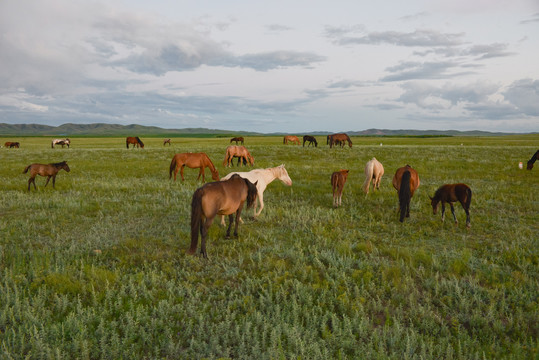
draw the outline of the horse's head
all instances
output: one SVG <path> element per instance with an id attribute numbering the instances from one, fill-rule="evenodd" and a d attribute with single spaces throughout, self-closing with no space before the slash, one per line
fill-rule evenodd
<path id="1" fill-rule="evenodd" d="M 534 161 L 531 160 L 527 162 L 527 170 L 532 170 L 534 165 Z"/>
<path id="2" fill-rule="evenodd" d="M 290 186 L 292 185 L 292 181 L 288 174 L 286 169 L 285 168 L 284 164 L 282 164 L 276 168 L 280 171 L 278 171 L 278 175 L 277 178 L 287 185 Z"/>
<path id="3" fill-rule="evenodd" d="M 70 169 L 67 163 L 67 161 L 63 161 L 62 164 L 62 170 L 63 168 L 66 172 L 70 172 Z"/>
<path id="4" fill-rule="evenodd" d="M 218 171 L 216 168 L 215 171 L 211 171 L 212 175 L 212 179 L 215 181 L 219 181 L 220 180 Z"/>
<path id="5" fill-rule="evenodd" d="M 247 179 L 244 179 L 248 189 L 247 200 L 247 206 L 248 208 L 252 207 L 255 203 L 258 192 L 256 186 L 258 182 L 257 180 L 254 184 Z"/>
<path id="6" fill-rule="evenodd" d="M 436 200 L 436 196 L 434 197 L 430 197 L 429 195 L 429 199 L 431 200 L 431 205 L 433 210 L 433 214 L 436 215 L 437 213 L 439 201 L 440 200 Z"/>

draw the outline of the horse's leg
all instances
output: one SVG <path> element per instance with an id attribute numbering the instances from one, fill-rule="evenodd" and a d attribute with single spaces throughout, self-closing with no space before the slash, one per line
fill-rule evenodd
<path id="1" fill-rule="evenodd" d="M 37 190 L 36 188 L 35 181 L 35 177 L 30 177 L 28 181 L 28 191 L 30 191 L 31 184 L 33 183 L 34 185 L 35 190 Z"/>
<path id="2" fill-rule="evenodd" d="M 225 227 L 223 226 L 227 225 L 225 223 L 225 216 L 223 215 L 221 215 L 221 226 Z"/>
<path id="3" fill-rule="evenodd" d="M 205 167 L 201 166 L 197 179 L 197 182 L 200 178 L 202 174 L 202 181 L 205 182 L 204 169 L 204 168 Z"/>
<path id="4" fill-rule="evenodd" d="M 442 222 L 444 222 L 445 218 L 445 203 L 446 202 L 442 201 Z"/>
<path id="5" fill-rule="evenodd" d="M 206 250 L 206 241 L 208 233 L 209 228 L 214 220 L 215 216 L 211 218 L 207 217 L 203 224 L 201 224 L 201 253 L 206 260 L 208 258 Z"/>
<path id="6" fill-rule="evenodd" d="M 55 181 L 56 175 L 54 175 L 53 174 L 52 179 L 53 188 L 55 188 Z"/>
<path id="7" fill-rule="evenodd" d="M 236 210 L 235 222 L 234 237 L 238 237 L 238 228 L 239 224 L 238 219 L 242 218 L 241 217 L 241 214 L 243 206 L 243 202 L 239 207 L 237 211 Z"/>
<path id="8" fill-rule="evenodd" d="M 451 210 L 455 223 L 455 225 L 458 225 L 458 221 L 455 214 L 453 203 L 450 202 L 450 204 L 449 202 Z"/>
<path id="9" fill-rule="evenodd" d="M 471 227 L 471 223 L 470 218 L 469 208 L 466 207 L 464 203 L 461 202 L 461 204 L 463 207 L 465 211 L 466 215 L 466 224 L 467 228 L 469 228 Z"/>
<path id="10" fill-rule="evenodd" d="M 228 219 L 229 217 L 229 223 L 226 234 L 226 238 L 229 239 L 230 237 L 230 233 L 233 221 L 234 221 L 234 216 L 233 214 L 229 214 Z"/>
<path id="11" fill-rule="evenodd" d="M 51 176 L 50 174 L 47 178 L 45 185 L 45 188 L 47 186 L 51 177 Z"/>
<path id="12" fill-rule="evenodd" d="M 254 204 L 254 216 L 255 218 L 260 215 L 264 207 L 263 194 L 263 192 L 258 192 L 257 199 Z M 260 208 L 257 213 L 256 209 L 257 205 L 257 200 L 260 204 Z"/>
<path id="13" fill-rule="evenodd" d="M 183 173 L 185 165 L 184 163 L 183 165 L 181 165 L 180 169 L 180 173 L 182 181 L 184 181 L 184 177 Z"/>

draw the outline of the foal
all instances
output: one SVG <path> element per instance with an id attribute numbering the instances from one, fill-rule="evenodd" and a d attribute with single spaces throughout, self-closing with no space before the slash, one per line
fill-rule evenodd
<path id="1" fill-rule="evenodd" d="M 332 174 L 331 179 L 332 188 L 333 196 L 333 206 L 336 207 L 340 206 L 342 201 L 342 194 L 345 183 L 346 183 L 349 170 L 341 169 L 341 170 Z"/>
<path id="2" fill-rule="evenodd" d="M 466 213 L 466 226 L 470 229 L 470 216 L 469 211 L 472 195 L 472 190 L 465 184 L 459 183 L 457 184 L 446 184 L 437 189 L 433 197 L 430 197 L 434 215 L 437 213 L 438 203 L 442 201 L 442 222 L 444 221 L 445 203 L 449 203 L 450 205 L 452 214 L 456 225 L 459 224 L 455 215 L 453 202 L 459 201 Z"/>

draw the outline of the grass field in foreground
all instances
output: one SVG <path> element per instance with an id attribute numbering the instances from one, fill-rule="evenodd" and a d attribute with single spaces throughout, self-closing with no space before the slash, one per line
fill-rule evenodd
<path id="1" fill-rule="evenodd" d="M 322 136 L 318 149 L 282 145 L 281 137 L 246 138 L 246 145 L 255 158 L 255 169 L 285 164 L 293 183 L 292 188 L 275 181 L 264 192 L 266 207 L 256 222 L 245 212 L 239 239 L 224 240 L 224 229 L 214 223 L 209 233 L 208 260 L 187 255 L 191 196 L 200 183 L 196 181 L 197 170 L 185 169 L 186 181 L 169 182 L 168 169 L 173 153 L 205 151 L 223 176 L 231 170 L 222 167 L 227 139 L 173 139 L 172 147 L 163 147 L 161 138 L 143 138 L 145 149 L 126 149 L 124 138 L 73 138 L 71 149 L 50 149 L 50 138 L 0 138 L 0 142 L 21 141 L 21 149 L 0 148 L 0 359 L 39 358 L 121 358 L 348 359 L 367 358 L 521 359 L 538 357 L 538 259 L 539 162 L 532 171 L 520 170 L 517 162 L 525 163 L 539 147 L 539 135 L 482 138 L 353 138 L 354 148 L 328 149 Z M 442 184 L 455 182 L 466 182 L 472 189 L 471 229 L 466 229 L 463 209 L 456 205 L 459 226 L 454 226 L 449 212 L 444 225 L 432 212 L 428 198 Z M 415 168 L 422 182 L 411 203 L 411 217 L 402 224 L 397 221 L 397 195 L 390 182 L 396 169 L 408 163 Z M 50 163 L 67 160 L 72 172 L 59 172 L 54 190 L 38 177 L 36 191 L 26 192 L 28 176 L 21 171 L 32 162 Z M 361 190 L 364 166 L 374 156 L 386 167 L 380 191 L 365 196 Z M 341 208 L 332 209 L 330 174 L 342 168 L 350 169 Z"/>

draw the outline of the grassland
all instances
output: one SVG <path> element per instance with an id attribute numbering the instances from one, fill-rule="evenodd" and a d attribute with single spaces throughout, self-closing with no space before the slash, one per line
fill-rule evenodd
<path id="1" fill-rule="evenodd" d="M 122 359 L 146 358 L 323 359 L 532 359 L 538 357 L 538 314 L 539 164 L 531 171 L 517 169 L 538 149 L 539 135 L 530 136 L 421 138 L 353 138 L 354 148 L 328 149 L 321 137 L 319 149 L 283 145 L 279 137 L 246 138 L 246 145 L 256 159 L 255 168 L 285 164 L 294 183 L 291 188 L 275 181 L 265 192 L 266 207 L 256 222 L 245 213 L 239 239 L 226 240 L 216 221 L 209 232 L 208 260 L 184 254 L 189 244 L 190 199 L 197 186 L 197 170 L 185 169 L 186 182 L 169 182 L 168 167 L 174 152 L 205 151 L 223 175 L 229 172 L 221 166 L 228 139 L 173 139 L 173 147 L 162 147 L 162 138 L 144 138 L 146 149 L 125 149 L 123 138 L 75 138 L 70 149 L 50 149 L 50 138 L 0 138 L 0 142 L 21 141 L 21 149 L 0 149 L 0 359 Z M 464 211 L 456 205 L 459 227 L 432 214 L 428 198 L 442 183 L 465 182 L 472 188 L 471 229 L 464 228 Z M 397 197 L 390 180 L 396 169 L 408 163 L 418 170 L 422 184 L 412 200 L 411 217 L 401 224 L 396 217 Z M 72 172 L 59 172 L 55 190 L 37 178 L 38 191 L 26 192 L 28 175 L 21 172 L 30 162 L 46 163 L 67 160 Z M 386 171 L 379 193 L 362 194 L 364 164 L 374 156 L 383 163 Z M 342 168 L 350 169 L 341 208 L 331 208 L 330 173 Z"/>

